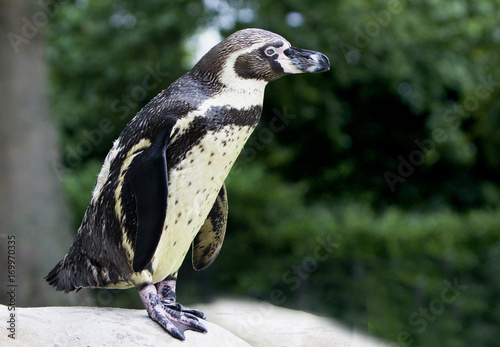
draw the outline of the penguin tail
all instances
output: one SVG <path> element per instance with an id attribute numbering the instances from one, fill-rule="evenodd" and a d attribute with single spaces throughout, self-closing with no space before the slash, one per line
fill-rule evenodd
<path id="1" fill-rule="evenodd" d="M 122 275 L 118 270 L 117 266 L 111 264 L 111 268 L 102 266 L 101 262 L 94 259 L 89 258 L 85 255 L 70 251 L 49 273 L 45 278 L 50 285 L 54 286 L 56 290 L 66 292 L 66 293 L 86 287 L 95 288 L 104 288 L 110 285 L 114 285 L 121 281 L 129 283 L 129 278 Z"/>
<path id="2" fill-rule="evenodd" d="M 83 251 L 82 240 L 80 230 L 77 238 L 67 254 L 57 264 L 48 274 L 45 278 L 47 282 L 58 290 L 66 293 L 86 287 L 95 288 L 103 288 L 116 285 L 119 282 L 129 282 L 130 278 L 131 265 L 127 259 L 118 252 L 110 254 L 106 251 L 112 248 L 102 244 L 98 246 L 94 244 L 87 245 L 86 249 L 92 249 L 93 253 L 91 254 L 87 251 Z M 108 256 L 104 259 L 103 254 Z M 95 257 L 96 253 L 100 257 Z"/>
<path id="3" fill-rule="evenodd" d="M 66 255 L 49 273 L 45 278 L 45 279 L 50 285 L 54 286 L 57 291 L 63 291 L 67 293 L 76 289 L 81 289 L 74 286 L 72 279 L 74 277 L 74 273 L 71 268 L 66 262 Z"/>

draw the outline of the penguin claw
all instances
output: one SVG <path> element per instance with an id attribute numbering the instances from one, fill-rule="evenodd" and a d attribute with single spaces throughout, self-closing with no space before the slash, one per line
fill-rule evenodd
<path id="1" fill-rule="evenodd" d="M 166 314 L 166 317 L 170 324 L 176 325 L 177 330 L 182 331 L 181 335 L 183 335 L 182 332 L 186 330 L 192 330 L 204 333 L 208 332 L 203 324 L 199 322 L 198 318 L 192 314 L 181 312 L 168 308 L 163 307 Z M 170 332 L 167 328 L 166 330 Z"/>
<path id="2" fill-rule="evenodd" d="M 185 338 L 185 337 L 182 331 L 177 328 L 167 317 L 163 316 L 162 318 L 158 317 L 156 318 L 150 317 L 155 321 L 161 326 L 172 336 L 184 342 Z"/>
<path id="3" fill-rule="evenodd" d="M 180 312 L 184 313 L 188 316 L 194 316 L 201 319 L 206 320 L 206 316 L 203 312 L 198 310 L 185 307 L 179 303 L 170 301 L 168 300 L 162 300 L 164 307 Z"/>

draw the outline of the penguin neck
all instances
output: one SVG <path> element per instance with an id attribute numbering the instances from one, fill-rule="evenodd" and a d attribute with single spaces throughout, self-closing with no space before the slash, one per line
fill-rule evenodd
<path id="1" fill-rule="evenodd" d="M 263 102 L 265 88 L 268 82 L 264 80 L 250 79 L 239 77 L 233 69 L 225 69 L 219 72 L 218 76 L 214 76 L 209 73 L 203 74 L 203 83 L 205 84 L 210 81 L 210 85 L 214 87 L 215 93 L 199 107 L 204 111 L 213 106 L 230 106 L 233 108 L 245 110 L 257 106 L 262 106 Z M 200 81 L 201 75 L 198 75 L 198 81 Z"/>
<path id="2" fill-rule="evenodd" d="M 226 68 L 218 72 L 208 71 L 192 70 L 189 74 L 202 85 L 210 87 L 211 89 L 215 89 L 219 93 L 238 91 L 254 91 L 259 93 L 263 93 L 265 88 L 269 81 L 262 79 L 253 79 L 240 77 L 233 68 Z"/>
<path id="3" fill-rule="evenodd" d="M 223 87 L 220 93 L 226 95 L 224 98 L 231 102 L 228 103 L 239 109 L 247 109 L 251 107 L 259 105 L 262 106 L 263 102 L 265 88 L 268 83 L 268 81 L 260 79 L 249 79 L 239 76 L 234 69 L 233 64 L 227 64 L 225 68 L 221 72 L 219 76 L 219 81 Z"/>
<path id="4" fill-rule="evenodd" d="M 263 97 L 265 88 L 269 81 L 254 79 L 245 79 L 240 77 L 236 75 L 236 73 L 231 74 L 223 74 L 220 80 L 224 87 L 222 92 L 247 94 L 250 93 L 262 94 Z"/>
<path id="5" fill-rule="evenodd" d="M 223 86 L 217 95 L 207 101 L 204 105 L 205 107 L 216 106 L 229 106 L 232 108 L 243 110 L 247 110 L 257 106 L 263 106 L 264 92 L 267 82 L 262 84 L 262 81 L 250 80 L 237 80 L 228 84 L 222 83 Z"/>

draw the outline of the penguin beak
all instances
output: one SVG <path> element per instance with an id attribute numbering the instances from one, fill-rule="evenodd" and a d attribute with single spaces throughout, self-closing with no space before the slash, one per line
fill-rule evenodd
<path id="1" fill-rule="evenodd" d="M 328 71 L 330 68 L 329 60 L 327 56 L 319 52 L 293 47 L 291 47 L 283 51 L 286 58 L 282 59 L 278 59 L 285 73 L 307 73 L 305 72 L 314 73 Z"/>

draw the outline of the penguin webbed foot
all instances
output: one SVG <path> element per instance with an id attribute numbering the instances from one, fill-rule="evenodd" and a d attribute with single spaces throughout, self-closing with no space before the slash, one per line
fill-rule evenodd
<path id="1" fill-rule="evenodd" d="M 203 324 L 199 322 L 197 316 L 189 312 L 199 311 L 195 310 L 185 309 L 179 305 L 174 308 L 168 307 L 171 305 L 164 305 L 163 300 L 157 292 L 155 286 L 150 283 L 139 290 L 140 297 L 151 319 L 156 322 L 166 330 L 172 336 L 180 340 L 185 340 L 184 332 L 187 330 L 192 330 L 205 333 L 208 331 Z M 185 310 L 178 310 L 175 308 L 180 308 Z"/>

